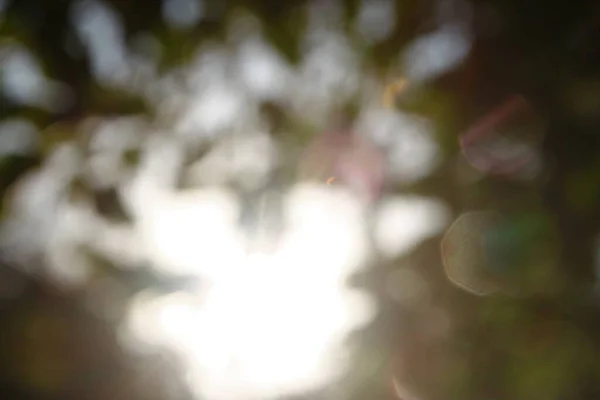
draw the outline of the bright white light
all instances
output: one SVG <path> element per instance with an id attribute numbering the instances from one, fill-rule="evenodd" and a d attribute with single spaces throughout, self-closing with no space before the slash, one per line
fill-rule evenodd
<path id="1" fill-rule="evenodd" d="M 195 221 L 197 231 L 213 232 L 210 236 L 196 237 L 195 255 L 191 246 L 182 254 L 198 262 L 201 255 L 206 268 L 213 268 L 210 286 L 197 293 L 176 295 L 165 298 L 139 301 L 131 310 L 129 329 L 138 340 L 166 344 L 180 352 L 188 367 L 190 383 L 202 398 L 224 400 L 245 399 L 269 399 L 285 394 L 300 393 L 321 387 L 341 375 L 345 370 L 348 351 L 343 342 L 348 332 L 365 323 L 373 316 L 373 306 L 368 297 L 347 287 L 345 281 L 361 264 L 366 254 L 366 242 L 361 205 L 345 191 L 323 186 L 300 186 L 288 193 L 286 204 L 288 229 L 276 252 L 270 255 L 235 252 L 235 257 L 231 257 L 232 249 L 239 249 L 243 246 L 232 237 L 226 238 L 218 233 L 223 221 L 207 218 L 217 205 L 199 202 L 190 203 L 189 207 L 204 208 L 193 212 L 203 214 L 204 219 Z M 180 207 L 181 218 L 168 218 L 173 226 L 162 225 L 161 240 L 155 243 L 165 248 L 172 246 L 171 255 L 182 255 L 181 244 L 189 234 L 185 227 L 191 220 Z M 213 255 L 209 261 L 203 254 L 207 251 Z"/>
<path id="2" fill-rule="evenodd" d="M 237 266 L 243 250 L 238 231 L 234 227 L 236 215 L 234 200 L 227 193 L 219 191 L 197 191 L 187 194 L 162 200 L 139 223 L 149 253 L 154 264 L 169 273 L 180 273 L 204 276 L 223 273 Z"/>
<path id="3" fill-rule="evenodd" d="M 397 196 L 386 199 L 377 211 L 374 232 L 375 241 L 380 251 L 388 257 L 395 257 L 409 250 L 424 239 L 440 232 L 449 223 L 449 211 L 444 204 L 436 200 L 414 196 Z"/>

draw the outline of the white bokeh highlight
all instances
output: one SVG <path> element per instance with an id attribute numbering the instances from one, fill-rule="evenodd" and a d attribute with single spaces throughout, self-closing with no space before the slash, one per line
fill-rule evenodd
<path id="1" fill-rule="evenodd" d="M 245 399 L 265 399 L 317 389 L 337 378 L 345 371 L 345 361 L 349 355 L 343 341 L 349 332 L 366 323 L 374 316 L 374 306 L 369 297 L 346 286 L 346 279 L 361 266 L 367 251 L 361 207 L 347 192 L 329 190 L 328 186 L 298 186 L 289 193 L 286 202 L 288 228 L 276 250 L 270 254 L 244 252 L 239 237 L 221 234 L 223 227 L 231 225 L 231 221 L 217 219 L 217 198 L 210 202 L 195 201 L 180 219 L 169 219 L 171 226 L 162 226 L 164 238 L 160 244 L 165 251 L 162 261 L 177 264 L 184 257 L 206 267 L 196 270 L 201 276 L 208 277 L 211 283 L 194 294 L 177 294 L 166 298 L 142 300 L 131 308 L 128 333 L 150 344 L 166 344 L 180 352 L 188 367 L 191 384 L 203 398 L 224 400 Z M 181 241 L 187 241 L 190 232 L 181 228 L 193 218 L 194 214 L 214 215 L 195 225 L 196 246 L 182 249 Z M 217 247 L 212 250 L 202 247 L 201 243 Z"/>
<path id="2" fill-rule="evenodd" d="M 199 22 L 203 15 L 204 7 L 204 2 L 201 0 L 163 0 L 163 16 L 169 25 L 176 28 L 188 28 Z"/>
<path id="3" fill-rule="evenodd" d="M 370 44 L 379 42 L 387 38 L 392 32 L 396 23 L 396 9 L 394 0 L 361 0 L 357 19 L 355 23 L 355 28 L 362 37 Z"/>
<path id="4" fill-rule="evenodd" d="M 38 131 L 37 127 L 27 120 L 20 118 L 9 118 L 11 119 L 6 119 L 0 123 L 0 155 L 26 155 L 34 151 L 37 144 L 38 135 Z"/>
<path id="5" fill-rule="evenodd" d="M 18 45 L 5 45 L 0 48 L 0 88 L 5 96 L 16 103 L 40 108 L 52 112 L 59 112 L 71 105 L 72 94 L 69 88 L 64 84 L 48 79 L 44 74 L 41 67 L 35 58 L 25 47 Z"/>
<path id="6" fill-rule="evenodd" d="M 137 36 L 127 47 L 119 15 L 102 1 L 86 0 L 74 4 L 71 22 L 84 45 L 96 80 L 101 84 L 142 93 L 156 112 L 157 120 L 92 118 L 81 130 L 88 136 L 86 158 L 73 142 L 57 147 L 39 170 L 34 171 L 15 187 L 8 218 L 0 228 L 0 244 L 6 256 L 24 269 L 36 264 L 59 285 L 81 289 L 88 284 L 94 268 L 81 251 L 82 246 L 125 269 L 148 265 L 163 274 L 194 276 L 205 283 L 200 287 L 168 295 L 145 292 L 129 305 L 129 317 L 122 328 L 124 342 L 138 350 L 155 351 L 164 345 L 179 353 L 197 398 L 213 400 L 253 400 L 307 392 L 335 382 L 347 368 L 352 349 L 344 343 L 351 331 L 367 325 L 377 310 L 370 297 L 348 287 L 348 277 L 366 267 L 371 252 L 378 251 L 390 259 L 410 252 L 419 242 L 439 233 L 448 221 L 448 209 L 433 199 L 384 195 L 381 204 L 373 205 L 374 231 L 367 231 L 366 204 L 343 187 L 290 183 L 281 193 L 283 221 L 278 237 L 266 235 L 268 252 L 252 247 L 257 239 L 240 226 L 241 195 L 225 187 L 231 183 L 249 192 L 267 184 L 275 168 L 289 162 L 281 153 L 282 145 L 259 121 L 258 102 L 275 101 L 304 123 L 320 126 L 328 121 L 334 108 L 350 99 L 367 94 L 372 102 L 362 109 L 356 130 L 383 150 L 390 183 L 410 184 L 429 175 L 438 165 L 440 156 L 430 121 L 379 107 L 379 91 L 388 83 L 361 68 L 360 52 L 342 31 L 340 2 L 332 1 L 313 2 L 307 7 L 308 27 L 302 36 L 301 59 L 297 66 L 289 65 L 261 35 L 256 19 L 231 31 L 228 46 L 204 42 L 191 62 L 160 74 L 157 67 L 163 48 L 151 35 Z M 401 57 L 410 81 L 423 82 L 461 63 L 471 45 L 466 31 L 446 24 L 438 31 L 417 39 Z M 23 53 L 3 67 L 3 90 L 25 104 L 40 97 L 39 86 L 48 86 L 34 57 Z M 133 223 L 116 223 L 99 216 L 87 201 L 69 201 L 69 186 L 75 178 L 82 178 L 95 189 L 115 188 Z M 394 28 L 393 1 L 362 2 L 355 28 L 369 43 L 384 40 Z M 204 17 L 203 2 L 190 0 L 165 0 L 163 14 L 172 27 L 186 30 Z M 413 304 L 428 297 L 428 287 L 420 277 L 405 271 L 389 281 L 396 300 Z M 26 122 L 7 121 L 0 128 L 0 150 L 25 152 L 33 135 Z M 188 151 L 210 144 L 209 154 L 188 166 L 183 165 Z M 123 158 L 127 151 L 140 151 L 140 165 L 125 165 Z M 106 283 L 88 297 L 106 299 Z M 189 189 L 177 188 L 182 175 Z M 401 282 L 420 282 L 409 289 Z M 114 315 L 104 304 L 96 308 Z M 373 233 L 375 249 L 366 238 Z M 18 141 L 14 132 L 24 132 Z"/>
<path id="7" fill-rule="evenodd" d="M 104 85 L 124 87 L 131 73 L 128 61 L 128 53 L 124 43 L 124 33 L 117 13 L 103 2 L 95 0 L 84 0 L 74 4 L 71 11 L 71 21 L 80 40 L 85 44 L 93 72 L 97 80 Z"/>
<path id="8" fill-rule="evenodd" d="M 427 176 L 439 165 L 440 155 L 439 147 L 433 135 L 433 128 L 429 120 L 388 109 L 371 107 L 366 109 L 362 112 L 357 124 L 357 128 L 360 132 L 364 132 L 372 141 L 385 151 L 388 174 L 388 179 L 399 183 L 408 184 L 412 183 Z"/>
<path id="9" fill-rule="evenodd" d="M 436 31 L 422 36 L 413 41 L 413 42 L 403 54 L 404 65 L 406 70 L 406 78 L 412 82 L 422 82 L 436 77 L 458 66 L 465 58 L 469 52 L 471 47 L 471 39 L 466 29 L 455 24 L 446 24 Z"/>
<path id="10" fill-rule="evenodd" d="M 440 233 L 450 222 L 450 213 L 447 207 L 441 202 L 437 200 L 413 196 L 396 196 L 385 199 L 377 212 L 375 219 L 374 237 L 380 252 L 388 257 L 396 257 L 408 251 L 423 240 Z"/>

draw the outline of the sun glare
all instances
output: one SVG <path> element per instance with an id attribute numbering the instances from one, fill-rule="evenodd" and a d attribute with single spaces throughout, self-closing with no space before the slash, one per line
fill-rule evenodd
<path id="1" fill-rule="evenodd" d="M 233 260 L 226 254 L 210 260 L 214 269 L 224 268 L 231 272 L 226 274 L 211 274 L 211 283 L 192 293 L 177 293 L 169 296 L 153 297 L 147 294 L 132 306 L 128 329 L 138 342 L 166 345 L 180 353 L 189 373 L 189 382 L 200 396 L 212 399 L 265 399 L 317 389 L 335 380 L 345 371 L 345 361 L 350 353 L 344 341 L 349 332 L 365 324 L 374 314 L 374 305 L 368 296 L 347 286 L 346 280 L 350 274 L 360 267 L 366 255 L 366 247 L 361 206 L 343 189 L 321 185 L 296 187 L 288 195 L 286 205 L 288 228 L 276 251 L 270 254 L 246 253 L 237 260 L 237 265 L 228 267 L 221 264 Z M 204 245 L 219 249 L 240 248 L 240 243 L 211 243 L 206 239 L 197 243 L 198 252 L 204 252 Z M 177 243 L 178 232 L 185 232 L 173 225 L 162 237 L 172 236 L 172 240 L 162 243 Z M 205 224 L 198 229 L 208 232 L 216 227 Z M 217 235 L 216 239 L 235 238 L 235 235 Z M 218 218 L 212 218 L 213 224 L 219 224 Z M 197 207 L 208 206 L 197 202 Z M 187 221 L 183 214 L 180 221 Z"/>

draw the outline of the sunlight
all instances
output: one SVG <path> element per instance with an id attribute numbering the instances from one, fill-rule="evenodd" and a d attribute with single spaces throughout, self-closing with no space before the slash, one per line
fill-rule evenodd
<path id="1" fill-rule="evenodd" d="M 127 331 L 139 342 L 166 345 L 180 353 L 189 373 L 189 382 L 202 398 L 217 399 L 262 399 L 310 391 L 332 382 L 344 373 L 349 350 L 343 343 L 349 332 L 365 324 L 373 317 L 375 309 L 372 300 L 365 294 L 347 287 L 346 278 L 363 264 L 367 248 L 366 239 L 361 225 L 363 220 L 361 205 L 344 190 L 324 185 L 294 187 L 288 194 L 286 204 L 288 228 L 274 253 L 268 254 L 231 251 L 244 247 L 234 236 L 214 234 L 214 229 L 224 230 L 217 218 L 203 218 L 202 224 L 195 224 L 196 234 L 205 232 L 208 236 L 191 235 L 183 226 L 192 222 L 182 209 L 181 218 L 171 218 L 169 226 L 161 225 L 161 247 L 173 247 L 171 254 L 189 258 L 192 263 L 210 264 L 199 268 L 211 283 L 190 292 L 163 296 L 150 296 L 146 293 L 132 305 Z M 206 217 L 217 205 L 197 202 L 195 206 L 206 209 L 198 212 Z M 186 245 L 186 252 L 178 250 L 188 240 L 196 241 L 196 246 Z M 205 247 L 210 247 L 213 257 L 207 260 Z"/>

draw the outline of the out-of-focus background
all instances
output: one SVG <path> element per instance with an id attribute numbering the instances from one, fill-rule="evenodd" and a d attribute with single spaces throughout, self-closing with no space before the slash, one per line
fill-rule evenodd
<path id="1" fill-rule="evenodd" d="M 600 393 L 600 5 L 593 1 L 439 0 L 0 0 L 0 400 L 69 400 L 264 400 L 275 399 L 528 400 L 597 399 Z"/>

